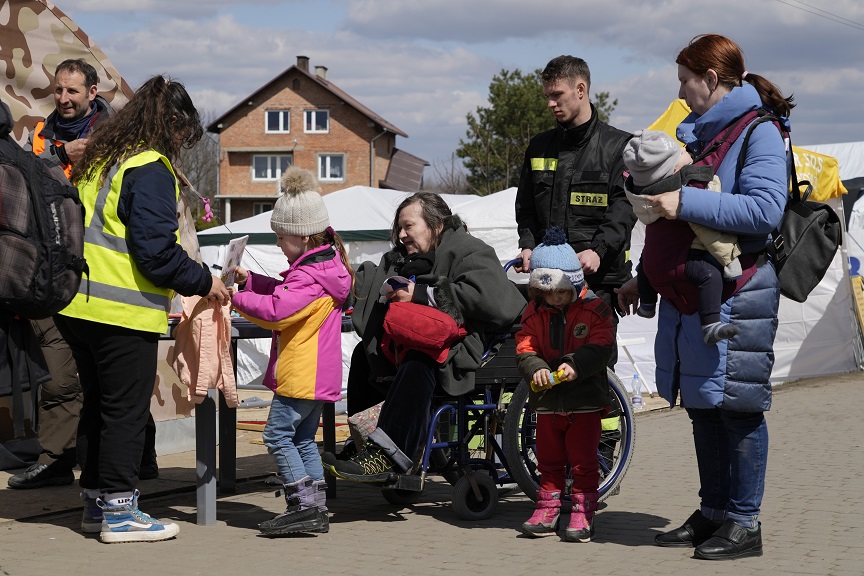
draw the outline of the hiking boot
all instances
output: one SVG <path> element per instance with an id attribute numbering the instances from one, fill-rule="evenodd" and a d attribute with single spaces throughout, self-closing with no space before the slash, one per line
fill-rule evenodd
<path id="1" fill-rule="evenodd" d="M 561 503 L 559 491 L 552 491 L 538 490 L 537 495 L 537 499 L 534 512 L 528 521 L 524 522 L 521 527 L 521 531 L 528 536 L 537 537 L 542 537 L 555 534 L 557 533 Z"/>
<path id="2" fill-rule="evenodd" d="M 348 480 L 370 483 L 385 483 L 389 481 L 394 481 L 397 474 L 394 463 L 381 448 L 368 442 L 365 449 L 346 461 L 332 460 L 324 462 L 334 476 Z"/>
<path id="3" fill-rule="evenodd" d="M 316 500 L 316 486 L 308 475 L 300 480 L 284 485 L 284 493 L 287 506 L 285 511 L 272 519 L 259 524 L 259 529 L 263 534 L 270 535 L 286 534 L 300 532 L 329 532 L 329 520 L 326 510 L 326 505 L 321 504 L 325 510 L 320 509 Z"/>
<path id="4" fill-rule="evenodd" d="M 565 540 L 569 542 L 590 542 L 594 535 L 593 518 L 598 506 L 599 493 L 593 492 L 591 493 L 577 493 L 571 494 L 572 508 L 568 527 L 565 531 Z"/>
<path id="5" fill-rule="evenodd" d="M 107 543 L 154 541 L 166 540 L 175 537 L 179 532 L 179 526 L 169 521 L 156 520 L 138 509 L 138 503 L 139 491 L 135 490 L 130 501 L 118 506 L 110 506 L 101 499 L 96 500 L 102 511 L 104 520 L 100 534 L 101 541 Z"/>
<path id="6" fill-rule="evenodd" d="M 84 503 L 84 506 L 82 514 L 81 529 L 83 533 L 100 533 L 102 529 L 103 519 L 102 509 L 98 504 L 96 498 L 88 498 L 86 494 L 82 492 L 80 496 Z"/>
<path id="7" fill-rule="evenodd" d="M 709 539 L 720 527 L 721 523 L 707 519 L 702 514 L 700 510 L 696 510 L 685 522 L 682 526 L 673 530 L 655 536 L 655 544 L 662 547 L 690 547 L 699 546 Z"/>
<path id="8" fill-rule="evenodd" d="M 39 488 L 47 486 L 58 486 L 69 485 L 73 483 L 75 479 L 71 468 L 58 463 L 48 464 L 37 463 L 31 466 L 21 473 L 11 476 L 7 482 L 9 487 L 15 489 L 28 489 Z"/>

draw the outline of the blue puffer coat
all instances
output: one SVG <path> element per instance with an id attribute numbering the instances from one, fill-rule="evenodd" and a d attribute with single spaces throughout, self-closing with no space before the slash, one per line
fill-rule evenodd
<path id="1" fill-rule="evenodd" d="M 769 379 L 774 362 L 773 345 L 778 323 L 779 285 L 773 265 L 770 261 L 762 265 L 744 287 L 721 305 L 721 321 L 734 323 L 741 330 L 737 336 L 713 346 L 703 343 L 699 314 L 682 315 L 670 304 L 661 300 L 655 346 L 658 392 L 664 398 L 675 404 L 680 390 L 682 406 L 694 408 L 720 408 L 746 412 L 769 410 L 771 403 L 771 389 Z M 716 172 L 722 182 L 722 194 L 686 186 L 682 190 L 679 218 L 738 235 L 744 253 L 759 253 L 770 240 L 771 231 L 779 225 L 785 205 L 788 182 L 787 155 L 782 137 L 774 124 L 764 123 L 756 127 L 750 138 L 743 168 L 736 181 L 736 165 L 744 136 L 734 143 Z M 734 89 L 699 118 L 693 113 L 679 125 L 677 135 L 682 142 L 695 144 L 698 148 L 708 143 L 736 118 L 763 105 L 753 86 L 746 84 Z"/>

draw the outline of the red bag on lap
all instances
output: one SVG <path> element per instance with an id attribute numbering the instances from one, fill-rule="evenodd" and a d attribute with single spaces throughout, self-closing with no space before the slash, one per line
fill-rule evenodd
<path id="1" fill-rule="evenodd" d="M 427 355 L 440 364 L 446 360 L 451 346 L 467 334 L 463 326 L 457 324 L 453 317 L 435 307 L 409 302 L 391 302 L 385 315 L 381 345 L 382 352 L 392 362 L 397 365 L 408 351 L 414 350 Z"/>

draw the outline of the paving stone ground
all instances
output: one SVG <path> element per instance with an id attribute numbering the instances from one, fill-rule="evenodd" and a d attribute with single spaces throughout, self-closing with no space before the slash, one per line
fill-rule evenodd
<path id="1" fill-rule="evenodd" d="M 194 453 L 160 457 L 161 479 L 142 483 L 142 510 L 155 516 L 169 518 L 181 524 L 178 539 L 159 543 L 106 545 L 77 531 L 80 514 L 75 486 L 21 492 L 4 488 L 9 474 L 0 473 L 0 576 L 18 576 L 63 574 L 110 575 L 133 573 L 193 575 L 298 574 L 346 575 L 411 574 L 493 574 L 497 576 L 555 574 L 610 575 L 767 575 L 860 576 L 864 571 L 864 452 L 863 448 L 864 374 L 854 373 L 785 384 L 776 390 L 773 409 L 768 414 L 770 440 L 769 467 L 762 516 L 765 553 L 763 557 L 724 562 L 692 560 L 692 549 L 663 549 L 652 545 L 655 534 L 680 524 L 697 506 L 697 477 L 689 421 L 681 409 L 651 411 L 637 415 L 635 456 L 620 491 L 596 517 L 596 541 L 587 544 L 567 543 L 557 538 L 531 539 L 520 536 L 516 528 L 531 514 L 532 503 L 519 492 L 503 496 L 492 519 L 478 522 L 460 521 L 450 507 L 450 486 L 431 481 L 418 504 L 403 509 L 387 504 L 375 488 L 343 482 L 338 483 L 338 497 L 329 502 L 332 514 L 330 533 L 273 539 L 259 536 L 255 525 L 284 509 L 284 500 L 262 481 L 274 466 L 252 431 L 238 431 L 238 478 L 238 493 L 219 497 L 217 526 L 195 525 Z"/>

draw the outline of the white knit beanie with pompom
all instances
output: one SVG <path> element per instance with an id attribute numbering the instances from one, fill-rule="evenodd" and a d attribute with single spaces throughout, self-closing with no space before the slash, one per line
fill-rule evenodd
<path id="1" fill-rule="evenodd" d="M 297 236 L 310 236 L 324 231 L 330 226 L 328 212 L 321 196 L 317 182 L 312 172 L 292 165 L 284 173 L 281 180 L 281 194 L 275 205 L 271 218 L 271 227 L 274 232 L 281 234 Z"/>

